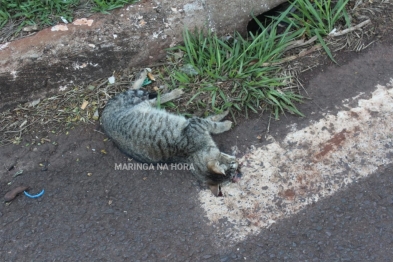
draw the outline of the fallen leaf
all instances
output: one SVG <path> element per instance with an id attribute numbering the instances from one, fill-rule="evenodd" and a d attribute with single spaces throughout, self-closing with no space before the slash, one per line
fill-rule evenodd
<path id="1" fill-rule="evenodd" d="M 148 72 L 147 75 L 150 80 L 155 81 L 155 78 L 152 73 Z"/>
<path id="2" fill-rule="evenodd" d="M 17 187 L 13 189 L 6 193 L 5 197 L 4 195 L 4 200 L 7 202 L 13 200 L 17 195 L 21 193 L 25 190 L 28 189 L 28 186 L 21 186 Z"/>
<path id="3" fill-rule="evenodd" d="M 40 99 L 37 99 L 29 103 L 29 107 L 33 107 L 40 103 Z"/>
<path id="4" fill-rule="evenodd" d="M 81 106 L 81 109 L 84 110 L 88 104 L 89 102 L 85 100 L 84 100 Z"/>

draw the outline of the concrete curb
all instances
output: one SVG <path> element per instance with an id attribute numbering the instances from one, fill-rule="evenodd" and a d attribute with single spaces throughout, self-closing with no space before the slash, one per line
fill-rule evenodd
<path id="1" fill-rule="evenodd" d="M 284 0 L 267 0 L 263 1 L 251 0 L 222 1 L 206 0 L 176 0 L 174 1 L 144 1 L 116 10 L 109 15 L 98 14 L 84 20 L 79 20 L 72 23 L 59 25 L 45 29 L 29 37 L 0 45 L 0 110 L 7 108 L 18 103 L 36 99 L 57 91 L 66 86 L 82 85 L 96 79 L 110 76 L 115 71 L 128 67 L 149 65 L 164 57 L 166 48 L 176 45 L 182 38 L 182 32 L 184 28 L 207 27 L 222 34 L 235 31 L 245 33 L 247 24 L 251 19 L 251 13 L 260 14 L 280 4 Z"/>

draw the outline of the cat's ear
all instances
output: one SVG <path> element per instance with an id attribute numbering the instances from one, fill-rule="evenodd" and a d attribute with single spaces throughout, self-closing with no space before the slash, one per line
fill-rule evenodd
<path id="1" fill-rule="evenodd" d="M 207 166 L 208 170 L 213 173 L 218 174 L 224 175 L 225 177 L 226 173 L 225 175 L 225 170 L 220 166 L 219 162 L 215 160 L 210 160 L 212 161 L 208 161 Z"/>
<path id="2" fill-rule="evenodd" d="M 218 196 L 219 194 L 219 186 L 217 185 L 209 185 L 209 187 L 214 196 Z"/>

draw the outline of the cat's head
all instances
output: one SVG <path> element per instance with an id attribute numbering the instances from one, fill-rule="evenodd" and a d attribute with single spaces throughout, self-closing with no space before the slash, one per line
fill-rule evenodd
<path id="1" fill-rule="evenodd" d="M 219 196 L 220 192 L 220 185 L 230 182 L 235 183 L 239 181 L 242 175 L 240 171 L 239 165 L 235 157 L 220 152 L 220 156 L 216 159 L 209 160 L 207 163 L 207 168 L 209 173 L 206 178 L 209 186 L 212 192 L 215 196 Z"/>

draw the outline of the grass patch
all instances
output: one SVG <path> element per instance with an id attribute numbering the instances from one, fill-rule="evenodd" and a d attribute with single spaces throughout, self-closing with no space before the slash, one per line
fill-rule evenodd
<path id="1" fill-rule="evenodd" d="M 204 114 L 218 113 L 228 109 L 242 111 L 247 115 L 249 110 L 257 112 L 264 106 L 271 106 L 276 118 L 284 111 L 301 115 L 293 103 L 301 101 L 302 97 L 287 88 L 288 77 L 279 75 L 280 67 L 270 65 L 281 60 L 285 49 L 291 41 L 303 33 L 299 30 L 292 31 L 290 26 L 283 34 L 278 34 L 275 27 L 263 29 L 259 35 L 251 35 L 249 40 L 236 33 L 232 39 L 227 40 L 221 39 L 211 31 L 206 34 L 200 31 L 191 32 L 186 30 L 184 34 L 184 46 L 179 46 L 171 49 L 173 57 L 183 56 L 176 66 L 170 70 L 170 85 L 185 88 L 187 93 L 192 94 L 186 106 L 193 111 L 204 111 Z"/>
<path id="2" fill-rule="evenodd" d="M 323 38 L 329 34 L 337 26 L 339 22 L 343 21 L 346 27 L 350 27 L 350 19 L 346 10 L 346 6 L 349 0 L 339 0 L 335 1 L 329 0 L 295 0 L 288 9 L 279 16 L 273 19 L 287 23 L 299 30 L 304 30 L 305 36 L 310 37 L 316 36 L 327 54 L 332 61 L 336 62 L 333 57 L 329 48 Z"/>
<path id="3" fill-rule="evenodd" d="M 350 23 L 348 14 L 345 9 L 348 0 L 339 0 L 334 3 L 330 0 L 295 0 L 288 8 L 277 17 L 273 17 L 273 21 L 269 26 L 264 26 L 254 17 L 261 29 L 259 33 L 246 39 L 236 32 L 230 40 L 217 37 L 216 33 L 197 31 L 191 32 L 187 30 L 184 33 L 184 45 L 170 49 L 172 60 L 177 65 L 167 69 L 170 73 L 168 86 L 184 88 L 189 95 L 186 107 L 188 112 L 204 115 L 219 113 L 225 110 L 244 112 L 247 116 L 249 111 L 257 112 L 267 107 L 271 109 L 276 119 L 283 113 L 288 112 L 292 114 L 303 115 L 296 107 L 296 103 L 305 99 L 290 86 L 291 76 L 286 76 L 279 65 L 283 62 L 284 55 L 290 44 L 302 38 L 316 37 L 330 58 L 335 61 L 323 37 L 329 34 L 340 21 L 345 21 L 346 27 Z M 284 32 L 278 33 L 277 29 L 279 24 L 287 24 Z"/>
<path id="4" fill-rule="evenodd" d="M 192 31 L 184 31 L 184 45 L 167 50 L 169 63 L 152 68 L 157 80 L 146 87 L 152 91 L 164 92 L 179 87 L 184 88 L 186 92 L 181 99 L 167 103 L 163 107 L 170 111 L 174 111 L 190 116 L 194 115 L 205 116 L 229 110 L 234 117 L 237 113 L 246 115 L 250 112 L 261 112 L 268 107 L 276 119 L 286 112 L 303 116 L 295 106 L 305 98 L 300 96 L 292 75 L 280 65 L 299 52 L 299 48 L 291 49 L 297 40 L 310 38 L 319 35 L 320 41 L 340 22 L 349 23 L 345 9 L 346 0 L 340 0 L 334 4 L 329 0 L 325 0 L 334 11 L 327 11 L 325 6 L 307 0 L 296 0 L 289 8 L 276 18 L 272 24 L 264 27 L 259 23 L 261 29 L 256 36 L 251 34 L 247 39 L 236 32 L 231 38 L 220 38 L 214 32 Z M 51 130 L 56 133 L 72 127 L 81 122 L 94 123 L 97 119 L 100 111 L 111 97 L 127 89 L 135 79 L 135 69 L 126 68 L 120 72 L 115 72 L 116 83 L 110 85 L 107 78 L 99 79 L 84 87 L 72 87 L 52 97 L 43 99 L 36 104 L 26 103 L 8 111 L 0 113 L 0 146 L 10 143 L 22 143 L 22 135 L 30 130 Z M 304 4 L 303 8 L 307 9 L 310 4 L 314 7 L 314 11 L 308 10 L 309 14 L 297 14 L 302 9 L 297 6 L 300 1 Z M 288 25 L 284 32 L 277 32 L 278 24 L 284 22 Z M 117 1 L 105 1 L 108 5 L 103 9 L 115 7 Z M 297 12 L 291 12 L 295 6 Z M 87 106 L 82 108 L 87 101 Z M 9 2 L 17 1 L 2 0 Z"/>
<path id="5" fill-rule="evenodd" d="M 131 4 L 137 2 L 137 0 L 92 0 L 93 4 L 92 10 L 95 12 L 98 12 L 110 14 L 109 13 L 108 11 L 122 7 L 127 4 Z"/>
<path id="6" fill-rule="evenodd" d="M 80 7 L 87 8 L 94 12 L 108 13 L 108 11 L 124 6 L 126 4 L 130 4 L 136 2 L 135 0 L 1 0 L 0 9 L 0 29 L 2 29 L 8 22 L 13 21 L 19 25 L 16 32 L 17 34 L 23 27 L 36 25 L 40 29 L 44 27 L 53 25 L 62 22 L 62 17 L 70 22 L 73 21 L 74 12 Z"/>

